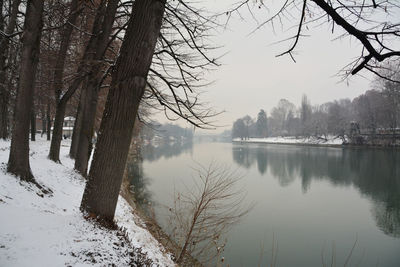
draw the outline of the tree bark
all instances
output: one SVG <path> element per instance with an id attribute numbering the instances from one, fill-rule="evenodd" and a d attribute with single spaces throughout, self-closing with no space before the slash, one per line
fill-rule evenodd
<path id="1" fill-rule="evenodd" d="M 79 143 L 79 137 L 81 129 L 83 113 L 85 101 L 85 95 L 83 91 L 81 91 L 80 99 L 78 107 L 75 118 L 75 122 L 72 137 L 70 149 L 70 153 L 69 154 L 70 158 L 75 159 Z"/>
<path id="2" fill-rule="evenodd" d="M 121 49 L 120 55 L 117 61 L 115 70 L 112 75 L 112 80 L 100 128 L 98 140 L 92 164 L 85 189 L 81 205 L 81 210 L 95 216 L 101 221 L 112 222 L 114 215 L 127 157 L 130 145 L 132 132 L 140 101 L 144 93 L 148 71 L 150 67 L 156 44 L 160 31 L 165 5 L 165 0 L 135 0 L 133 10 Z"/>
<path id="3" fill-rule="evenodd" d="M 51 137 L 51 113 L 50 115 L 51 111 L 50 101 L 49 99 L 47 105 L 46 118 L 46 122 L 47 124 L 46 129 L 47 137 L 47 141 L 50 141 Z"/>
<path id="4" fill-rule="evenodd" d="M 61 34 L 61 43 L 58 52 L 53 77 L 53 89 L 55 93 L 57 103 L 59 101 L 62 92 L 63 82 L 63 76 L 65 64 L 66 56 L 67 58 L 67 53 L 71 38 L 73 30 L 73 26 L 75 24 L 80 12 L 79 6 L 81 5 L 80 1 L 76 0 L 72 0 L 71 4 L 70 11 L 67 21 Z"/>
<path id="5" fill-rule="evenodd" d="M 79 86 L 84 76 L 80 76 L 74 80 L 70 86 L 67 91 L 63 96 L 58 103 L 56 107 L 56 114 L 54 119 L 53 128 L 53 135 L 51 141 L 50 149 L 49 154 L 49 159 L 55 162 L 60 162 L 59 157 L 60 148 L 61 144 L 63 127 L 65 113 L 68 100 L 69 100 Z"/>
<path id="6" fill-rule="evenodd" d="M 35 112 L 34 105 L 32 105 L 31 118 L 30 124 L 31 130 L 31 141 L 36 141 L 36 116 Z"/>
<path id="7" fill-rule="evenodd" d="M 71 5 L 70 12 L 67 21 L 63 30 L 60 37 L 62 37 L 60 47 L 58 51 L 54 73 L 53 75 L 54 79 L 53 85 L 53 89 L 55 93 L 56 101 L 56 114 L 53 129 L 53 136 L 52 136 L 49 154 L 49 159 L 50 159 L 56 162 L 60 162 L 59 155 L 62 137 L 62 130 L 67 101 L 70 99 L 66 99 L 65 95 L 61 98 L 63 83 L 63 76 L 65 64 L 66 57 L 72 34 L 73 30 L 73 26 L 76 22 L 77 19 L 80 12 L 79 6 L 83 3 L 79 0 L 72 0 Z M 74 86 L 69 88 L 74 91 L 79 87 L 80 82 L 74 81 L 72 85 Z M 81 79 L 78 76 L 76 79 L 77 80 Z"/>
<path id="8" fill-rule="evenodd" d="M 62 139 L 63 126 L 66 107 L 67 102 L 63 101 L 61 103 L 61 101 L 57 104 L 53 127 L 53 133 L 51 141 L 50 149 L 49 154 L 49 159 L 50 159 L 56 162 L 60 162 L 59 157 L 60 151 L 60 147 Z"/>
<path id="9" fill-rule="evenodd" d="M 9 136 L 9 130 L 8 132 L 9 126 L 9 109 L 8 111 L 9 105 L 9 97 L 10 95 L 9 90 L 5 89 L 6 88 L 1 85 L 0 86 L 0 139 L 7 139 Z"/>
<path id="10" fill-rule="evenodd" d="M 43 135 L 46 131 L 46 115 L 44 109 L 45 108 L 42 108 L 41 115 L 41 120 L 42 126 L 41 137 L 43 137 Z"/>
<path id="11" fill-rule="evenodd" d="M 74 168 L 85 177 L 87 176 L 87 172 L 88 162 L 90 154 L 92 144 L 92 140 L 94 128 L 94 124 L 96 115 L 98 98 L 98 90 L 90 86 L 85 90 L 85 102 L 81 124 L 81 128 L 79 134 L 79 139 L 76 156 Z"/>
<path id="12" fill-rule="evenodd" d="M 10 14 L 7 27 L 6 26 L 5 32 L 6 36 L 1 35 L 0 36 L 0 139 L 7 139 L 9 135 L 8 128 L 8 120 L 9 114 L 8 109 L 10 92 L 6 86 L 7 84 L 7 77 L 6 73 L 7 69 L 6 63 L 9 49 L 9 39 L 7 36 L 13 33 L 16 25 L 18 10 L 21 0 L 12 1 L 12 3 L 10 10 Z M 1 30 L 5 29 L 4 28 L 4 22 L 3 11 L 1 14 L 2 19 L 1 24 Z M 1 6 L 3 6 L 3 1 L 1 1 Z"/>
<path id="13" fill-rule="evenodd" d="M 93 63 L 95 65 L 100 64 L 96 60 L 97 51 L 102 48 L 106 49 L 114 20 L 116 10 L 110 22 L 104 19 L 104 18 L 111 7 L 115 6 L 115 11 L 118 4 L 118 0 L 107 0 L 109 1 L 102 0 L 98 8 L 92 31 L 92 35 L 86 48 L 82 59 L 79 65 L 76 78 L 66 92 L 62 97 L 59 102 L 64 102 L 66 103 L 75 92 L 85 77 L 91 72 Z M 56 125 L 60 127 L 63 123 L 64 118 L 59 117 L 56 116 L 54 125 L 53 137 L 50 149 L 49 158 L 56 162 L 60 162 L 59 157 L 59 152 L 61 143 L 62 131 L 55 131 Z M 104 37 L 107 41 L 103 44 L 102 40 Z M 61 120 L 61 122 L 56 122 L 56 120 Z M 106 2 L 108 3 L 106 9 Z M 56 134 L 60 136 L 54 136 Z"/>
<path id="14" fill-rule="evenodd" d="M 40 41 L 42 25 L 43 1 L 39 0 L 28 0 L 27 4 L 22 43 L 21 58 L 18 89 L 16 101 L 15 118 L 12 136 L 10 152 L 7 171 L 14 174 L 24 180 L 36 183 L 30 169 L 29 160 L 29 128 L 30 116 L 33 99 L 35 75 L 37 67 L 40 45 Z"/>
<path id="15" fill-rule="evenodd" d="M 109 0 L 106 9 L 101 32 L 97 40 L 96 48 L 94 58 L 94 64 L 92 64 L 87 78 L 87 82 L 83 84 L 86 86 L 82 91 L 85 95 L 85 103 L 83 113 L 81 128 L 79 135 L 79 144 L 77 150 L 75 164 L 75 169 L 86 177 L 87 175 L 87 170 L 88 162 L 92 145 L 92 139 L 97 107 L 99 89 L 102 78 L 102 66 L 103 68 L 102 60 L 106 51 L 109 41 L 109 37 L 112 31 L 112 27 L 117 9 L 118 5 L 118 0 Z"/>

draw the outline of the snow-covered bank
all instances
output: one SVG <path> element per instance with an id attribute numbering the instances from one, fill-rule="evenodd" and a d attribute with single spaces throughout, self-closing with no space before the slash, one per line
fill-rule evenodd
<path id="1" fill-rule="evenodd" d="M 311 137 L 307 138 L 285 137 L 279 137 L 257 138 L 253 138 L 245 139 L 237 138 L 233 139 L 233 142 L 254 143 L 259 143 L 282 144 L 295 144 L 308 145 L 306 144 L 313 145 L 318 145 L 335 146 L 339 146 L 343 144 L 343 140 L 342 139 L 337 137 L 329 136 L 326 140 L 322 138 Z"/>
<path id="2" fill-rule="evenodd" d="M 84 181 L 80 175 L 73 171 L 73 162 L 67 155 L 70 145 L 64 141 L 61 151 L 62 166 L 47 159 L 49 142 L 42 140 L 30 143 L 30 161 L 33 174 L 38 182 L 48 187 L 53 191 L 52 196 L 43 196 L 36 187 L 24 182 L 6 172 L 6 165 L 8 158 L 10 142 L 0 141 L 0 262 L 0 266 L 135 266 L 135 262 L 143 261 L 142 253 L 146 254 L 147 265 L 156 266 L 174 266 L 173 261 L 160 245 L 143 226 L 140 218 L 133 214 L 132 209 L 123 198 L 119 199 L 115 218 L 118 225 L 125 228 L 131 243 L 127 243 L 125 238 L 119 235 L 120 231 L 108 230 L 84 219 L 79 209 L 84 187 Z"/>

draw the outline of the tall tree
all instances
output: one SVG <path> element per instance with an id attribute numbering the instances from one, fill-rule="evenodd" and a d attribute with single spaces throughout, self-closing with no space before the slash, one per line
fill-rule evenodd
<path id="1" fill-rule="evenodd" d="M 275 130 L 276 134 L 285 135 L 287 134 L 286 125 L 287 127 L 287 117 L 289 113 L 290 112 L 294 112 L 296 108 L 294 104 L 289 101 L 285 99 L 280 99 L 277 106 L 278 107 L 274 107 L 271 112 L 271 116 L 275 124 Z"/>
<path id="2" fill-rule="evenodd" d="M 253 123 L 253 119 L 248 115 L 246 115 L 246 116 L 242 118 L 243 122 L 245 126 L 245 136 L 248 140 L 250 138 L 251 134 L 251 130 Z"/>
<path id="3" fill-rule="evenodd" d="M 84 100 L 82 116 L 80 123 L 79 141 L 76 152 L 75 169 L 86 177 L 87 173 L 88 162 L 92 144 L 90 139 L 92 139 L 97 107 L 98 96 L 103 75 L 102 69 L 104 68 L 102 61 L 108 46 L 110 40 L 110 36 L 112 32 L 112 28 L 117 10 L 119 0 L 109 0 L 105 11 L 101 31 L 97 39 L 96 46 L 94 51 L 93 60 L 86 81 L 82 84 L 86 85 L 82 89 L 82 94 L 85 94 L 83 98 Z"/>
<path id="4" fill-rule="evenodd" d="M 2 9 L 3 5 L 3 1 L 1 1 L 1 15 L 0 30 L 3 30 L 5 28 L 4 33 L 0 35 L 0 138 L 4 139 L 8 138 L 9 134 L 8 129 L 9 111 L 9 99 L 10 95 L 9 88 L 7 88 L 7 58 L 9 53 L 9 49 L 10 39 L 15 29 L 17 22 L 18 9 L 21 2 L 21 0 L 16 0 L 11 2 L 9 18 L 8 19 L 8 26 L 4 28 L 5 22 Z"/>
<path id="5" fill-rule="evenodd" d="M 85 100 L 85 95 L 81 90 L 81 94 L 80 94 L 78 107 L 76 113 L 75 120 L 72 137 L 71 138 L 71 143 L 70 150 L 69 154 L 70 158 L 75 159 L 76 157 L 77 152 L 79 143 L 79 139 L 82 122 L 83 113 L 83 109 Z"/>
<path id="6" fill-rule="evenodd" d="M 242 118 L 237 120 L 236 120 L 233 125 L 232 132 L 232 138 L 236 138 L 238 137 L 242 139 L 246 137 L 246 127 Z"/>
<path id="7" fill-rule="evenodd" d="M 126 160 L 130 144 L 133 127 L 141 99 L 144 93 L 147 78 L 162 22 L 166 0 L 136 0 L 132 9 L 132 13 L 117 62 L 113 73 L 110 90 L 101 124 L 99 137 L 84 193 L 80 210 L 93 214 L 100 220 L 112 221 L 114 216 Z"/>
<path id="8" fill-rule="evenodd" d="M 16 101 L 14 127 L 13 128 L 10 152 L 7 171 L 14 174 L 27 181 L 36 183 L 31 171 L 29 163 L 29 129 L 33 99 L 35 75 L 37 67 L 39 53 L 42 24 L 43 1 L 39 0 L 28 0 L 27 4 L 22 42 L 21 59 L 20 66 L 19 81 Z"/>
<path id="9" fill-rule="evenodd" d="M 53 89 L 55 93 L 56 105 L 56 112 L 49 154 L 49 158 L 54 161 L 59 162 L 59 154 L 62 137 L 62 130 L 67 102 L 73 94 L 80 83 L 82 78 L 80 74 L 72 83 L 68 91 L 63 96 L 63 76 L 67 54 L 70 43 L 73 30 L 81 9 L 82 1 L 78 0 L 72 0 L 68 18 L 61 32 L 61 41 L 56 60 L 53 76 Z M 80 71 L 82 71 L 81 67 Z"/>
<path id="10" fill-rule="evenodd" d="M 301 122 L 302 134 L 304 136 L 309 136 L 310 134 L 311 122 L 312 110 L 311 105 L 306 95 L 303 95 L 302 98 L 300 110 L 300 118 Z"/>
<path id="11" fill-rule="evenodd" d="M 256 127 L 256 132 L 258 137 L 267 137 L 267 117 L 266 112 L 262 109 L 261 109 L 257 116 Z"/>

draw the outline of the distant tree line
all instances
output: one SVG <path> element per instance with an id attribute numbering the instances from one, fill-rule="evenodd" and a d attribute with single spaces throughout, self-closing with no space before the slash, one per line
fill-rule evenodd
<path id="1" fill-rule="evenodd" d="M 193 128 L 184 128 L 178 125 L 170 123 L 161 124 L 154 123 L 150 123 L 152 124 L 148 124 L 141 126 L 139 135 L 142 140 L 146 140 L 150 142 L 156 137 L 157 137 L 166 141 L 174 140 L 179 142 L 183 141 L 187 142 L 191 142 L 193 138 Z"/>
<path id="2" fill-rule="evenodd" d="M 336 100 L 318 105 L 312 105 L 310 101 L 306 95 L 303 96 L 299 107 L 285 99 L 281 99 L 276 106 L 272 108 L 269 117 L 263 109 L 260 110 L 256 118 L 254 119 L 247 115 L 235 121 L 232 128 L 232 137 L 245 139 L 251 137 L 256 137 L 260 138 L 282 136 L 308 137 L 315 136 L 315 137 L 327 139 L 328 135 L 332 135 L 344 139 L 346 135 L 349 135 L 351 130 L 351 123 L 355 124 L 362 133 L 372 134 L 383 133 L 389 134 L 398 132 L 400 125 L 400 84 L 386 79 L 379 79 L 375 80 L 373 89 L 367 91 L 352 100 L 348 99 L 344 99 Z"/>

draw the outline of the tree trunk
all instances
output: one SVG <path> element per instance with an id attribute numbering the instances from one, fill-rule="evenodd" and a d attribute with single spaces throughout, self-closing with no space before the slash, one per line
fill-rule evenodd
<path id="1" fill-rule="evenodd" d="M 9 135 L 8 127 L 9 123 L 8 124 L 9 118 L 9 110 L 8 112 L 9 104 L 9 90 L 5 89 L 1 84 L 0 86 L 0 139 L 7 139 Z"/>
<path id="2" fill-rule="evenodd" d="M 82 59 L 79 65 L 77 73 L 78 77 L 76 77 L 72 84 L 60 100 L 61 101 L 67 102 L 77 89 L 87 74 L 91 72 L 93 64 L 97 65 L 100 62 L 95 62 L 102 58 L 106 49 L 114 20 L 116 11 L 118 4 L 118 0 L 107 0 L 109 1 L 102 0 L 98 8 L 92 31 L 92 35 L 86 48 Z M 60 134 L 60 132 L 53 132 L 53 133 L 54 145 L 52 140 L 53 151 L 50 152 L 49 158 L 59 163 L 59 155 L 54 154 L 60 150 L 60 141 L 62 136 L 54 136 L 56 134 Z M 56 124 L 56 120 L 63 120 L 56 125 L 63 124 L 64 118 L 56 116 L 54 124 Z M 99 57 L 98 50 L 103 51 Z M 113 12 L 112 16 L 108 16 L 110 11 Z M 108 3 L 106 9 L 106 2 Z"/>
<path id="3" fill-rule="evenodd" d="M 8 114 L 7 116 L 8 106 L 8 101 L 6 102 L 4 97 L 5 93 L 5 88 L 3 84 L 0 84 L 0 138 L 3 139 L 7 139 L 8 135 L 8 126 L 4 124 L 7 120 Z M 3 6 L 3 0 L 0 0 L 0 30 L 4 32 L 4 25 Z M 2 67 L 0 63 L 0 76 L 3 75 L 3 71 L 5 74 L 6 69 Z M 2 36 L 0 37 L 1 42 L 6 38 Z M 1 77 L 0 80 L 1 82 Z"/>
<path id="4" fill-rule="evenodd" d="M 58 51 L 53 77 L 54 77 L 53 89 L 55 93 L 56 101 L 56 114 L 53 129 L 53 134 L 48 158 L 56 162 L 60 162 L 59 155 L 62 137 L 62 130 L 67 101 L 70 99 L 63 99 L 67 97 L 64 95 L 62 100 L 61 98 L 63 83 L 63 76 L 65 64 L 66 57 L 72 34 L 73 30 L 73 26 L 77 19 L 80 12 L 79 7 L 82 4 L 81 1 L 73 0 L 71 4 L 70 12 L 67 21 L 63 30 L 60 37 L 62 37 L 60 47 Z M 75 91 L 79 85 L 80 82 L 74 81 L 72 85 L 74 85 L 68 89 Z M 78 77 L 76 80 L 80 79 Z"/>
<path id="5" fill-rule="evenodd" d="M 66 109 L 66 104 L 68 104 L 64 101 L 60 101 L 57 106 L 56 109 L 56 114 L 54 120 L 53 129 L 53 133 L 51 141 L 50 149 L 49 154 L 49 159 L 55 162 L 60 162 L 59 156 L 60 152 L 60 148 L 62 139 L 63 129 L 64 118 Z"/>
<path id="6" fill-rule="evenodd" d="M 22 40 L 21 60 L 20 65 L 19 82 L 16 101 L 15 118 L 12 136 L 10 152 L 7 171 L 14 174 L 27 181 L 36 183 L 30 169 L 29 160 L 29 128 L 30 116 L 33 99 L 35 75 L 37 67 L 39 53 L 42 24 L 43 1 L 39 0 L 28 0 L 27 4 L 24 27 L 24 32 Z"/>
<path id="7" fill-rule="evenodd" d="M 48 100 L 47 107 L 46 116 L 47 122 L 46 120 L 47 124 L 46 129 L 47 137 L 47 141 L 50 141 L 51 137 L 51 116 L 50 112 L 51 114 L 50 100 Z"/>
<path id="8" fill-rule="evenodd" d="M 36 116 L 35 112 L 34 105 L 32 105 L 31 118 L 30 124 L 31 126 L 31 141 L 36 141 L 35 137 L 36 133 Z"/>
<path id="9" fill-rule="evenodd" d="M 93 135 L 93 131 L 97 107 L 99 89 L 102 78 L 102 74 L 101 70 L 103 65 L 101 61 L 103 58 L 109 42 L 109 37 L 112 31 L 112 27 L 117 9 L 118 5 L 118 0 L 109 0 L 104 14 L 104 18 L 102 26 L 102 30 L 98 37 L 95 48 L 95 52 L 93 60 L 94 63 L 91 65 L 87 81 L 84 85 L 82 92 L 85 96 L 85 100 L 81 128 L 79 135 L 79 143 L 77 149 L 75 165 L 76 170 L 86 177 L 87 173 L 87 169 L 90 151 L 92 146 L 91 141 Z"/>
<path id="10" fill-rule="evenodd" d="M 140 101 L 144 93 L 147 77 L 155 47 L 160 31 L 166 1 L 154 0 L 135 0 L 133 10 L 117 62 L 115 71 L 113 72 L 111 85 L 99 132 L 99 136 L 92 164 L 85 189 L 81 205 L 81 210 L 95 216 L 101 221 L 112 222 L 114 215 L 127 157 L 130 145 L 132 132 Z"/>
<path id="11" fill-rule="evenodd" d="M 97 108 L 98 96 L 98 89 L 93 87 L 89 85 L 85 91 L 85 102 L 81 124 L 81 127 L 79 135 L 79 144 L 77 150 L 75 164 L 74 168 L 85 177 L 87 176 L 87 172 L 88 162 L 90 156 L 94 126 Z M 89 84 L 93 83 L 93 81 L 89 79 Z"/>
<path id="12" fill-rule="evenodd" d="M 70 11 L 67 21 L 61 34 L 61 42 L 56 59 L 56 63 L 53 76 L 53 89 L 55 93 L 57 103 L 59 101 L 62 92 L 63 82 L 63 76 L 65 64 L 66 56 L 67 58 L 67 53 L 71 38 L 73 30 L 73 25 L 75 25 L 77 19 L 80 11 L 78 4 L 79 0 L 72 0 L 71 4 Z"/>
<path id="13" fill-rule="evenodd" d="M 79 137 L 81 129 L 82 123 L 83 112 L 85 100 L 85 96 L 84 92 L 81 91 L 80 99 L 77 111 L 75 118 L 75 122 L 72 137 L 69 156 L 74 159 L 76 156 L 77 151 L 79 143 Z"/>
<path id="14" fill-rule="evenodd" d="M 44 109 L 42 109 L 41 114 L 41 120 L 42 126 L 41 137 L 43 137 L 43 135 L 46 131 L 46 118 Z"/>
<path id="15" fill-rule="evenodd" d="M 8 109 L 10 92 L 6 85 L 7 85 L 7 74 L 6 76 L 7 69 L 6 64 L 7 58 L 9 51 L 9 39 L 3 35 L 0 35 L 0 139 L 7 139 L 9 135 L 8 128 L 8 119 L 9 114 Z M 7 26 L 5 30 L 5 34 L 9 35 L 13 33 L 16 25 L 18 10 L 21 0 L 16 0 L 12 2 L 10 10 L 10 14 Z M 1 16 L 0 28 L 3 32 L 4 26 L 4 22 L 3 11 L 1 7 Z M 0 1 L 2 8 L 3 6 L 3 1 Z"/>

